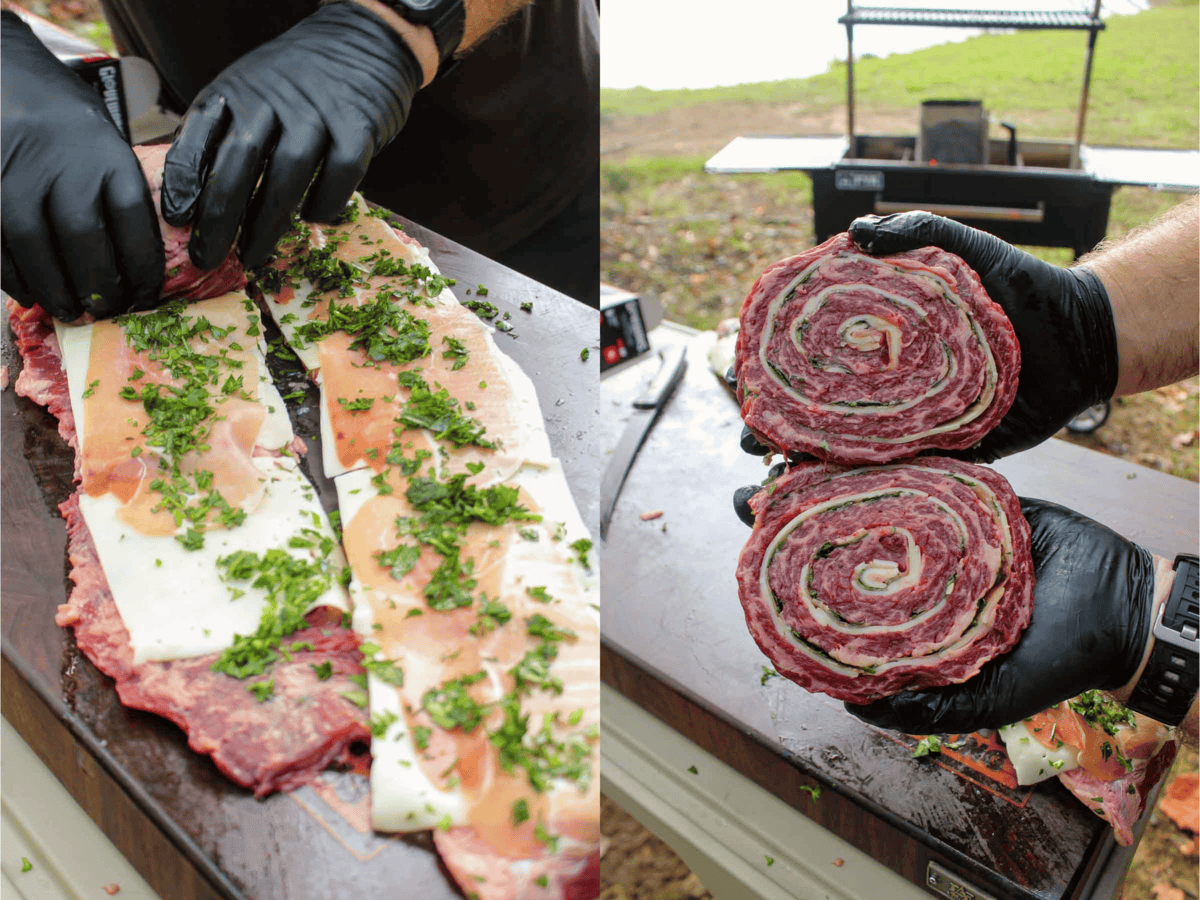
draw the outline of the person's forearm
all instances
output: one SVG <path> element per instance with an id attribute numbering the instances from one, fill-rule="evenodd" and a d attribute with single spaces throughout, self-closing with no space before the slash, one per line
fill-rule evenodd
<path id="1" fill-rule="evenodd" d="M 1122 396 L 1177 382 L 1197 373 L 1199 367 L 1197 322 L 1200 287 L 1197 199 L 1195 195 L 1153 223 L 1114 243 L 1100 246 L 1080 262 L 1101 278 L 1111 301 L 1118 340 L 1119 372 L 1115 395 Z"/>
<path id="2" fill-rule="evenodd" d="M 434 78 L 438 69 L 438 53 L 431 29 L 426 26 L 419 26 L 409 22 L 392 9 L 377 0 L 351 0 L 369 9 L 393 27 L 407 43 L 421 65 L 424 77 L 422 87 L 427 86 Z M 513 14 L 528 4 L 532 0 L 465 0 L 465 21 L 463 38 L 455 55 L 461 57 Z"/>
<path id="3" fill-rule="evenodd" d="M 1159 611 L 1169 598 L 1175 577 L 1171 560 L 1154 554 L 1155 572 L 1155 587 L 1150 618 L 1151 622 L 1157 621 Z M 1155 639 L 1151 636 L 1147 642 L 1143 657 L 1136 673 L 1128 683 L 1119 689 L 1111 692 L 1113 698 L 1123 704 L 1127 703 L 1143 673 L 1151 655 Z M 1194 698 L 1187 714 L 1178 727 L 1190 745 L 1195 745 L 1200 731 L 1200 709 Z"/>

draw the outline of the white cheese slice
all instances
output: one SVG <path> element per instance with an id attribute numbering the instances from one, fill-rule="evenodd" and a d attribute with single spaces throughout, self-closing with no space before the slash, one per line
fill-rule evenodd
<path id="1" fill-rule="evenodd" d="M 255 340 L 258 381 L 258 398 L 268 411 L 256 441 L 259 446 L 269 450 L 278 450 L 288 445 L 294 436 L 286 406 L 272 380 L 266 361 L 267 348 L 261 320 L 253 303 L 243 292 L 233 292 L 221 297 L 193 303 L 188 306 L 188 315 L 203 315 L 206 306 L 234 302 L 251 305 L 254 310 L 254 319 L 258 324 L 258 334 Z M 65 325 L 55 319 L 55 329 L 62 353 L 63 365 L 67 375 L 70 400 L 80 447 L 85 447 L 86 435 L 83 393 L 87 390 L 86 377 L 89 366 L 93 328 L 91 324 L 79 326 Z M 239 333 L 238 339 L 244 347 L 249 336 Z"/>
<path id="2" fill-rule="evenodd" d="M 368 460 L 362 457 L 345 464 L 338 458 L 338 445 L 331 429 L 328 407 L 338 399 L 330 395 L 320 368 L 320 350 L 317 342 L 305 342 L 297 332 L 309 319 L 312 308 L 304 306 L 314 292 L 314 285 L 302 277 L 295 288 L 287 287 L 283 303 L 277 295 L 264 292 L 265 305 L 289 344 L 321 390 L 321 439 L 324 470 L 328 478 L 370 466 Z M 514 409 L 520 428 L 514 442 L 520 446 L 520 458 L 547 464 L 552 456 L 535 387 L 530 379 L 512 359 L 500 351 L 495 342 L 492 327 L 472 315 L 465 315 L 459 327 L 476 328 L 482 333 L 487 353 L 499 366 L 507 383 L 507 401 Z M 359 246 L 353 237 L 344 246 L 352 250 L 350 257 L 365 257 L 384 249 L 409 264 L 424 266 L 435 274 L 440 274 L 425 247 L 404 242 L 394 237 L 389 226 L 380 220 L 366 217 L 366 207 L 360 204 L 359 220 L 354 226 L 355 231 L 373 236 L 377 242 Z M 351 296 L 338 299 L 338 303 L 360 305 L 373 299 L 372 291 L 355 288 Z M 447 287 L 431 300 L 439 306 L 459 306 L 458 300 Z M 325 233 L 315 229 L 312 240 L 318 248 L 328 243 Z M 354 392 L 345 384 L 331 388 L 345 398 L 353 398 Z M 431 336 L 431 354 L 440 354 L 444 348 L 438 343 L 440 336 Z M 408 309 L 415 316 L 421 318 L 422 308 L 418 305 Z M 354 262 L 366 274 L 369 264 Z"/>
<path id="3" fill-rule="evenodd" d="M 399 693 L 385 682 L 369 673 L 368 682 L 372 718 L 395 716 L 383 737 L 374 737 L 371 744 L 372 763 L 370 775 L 373 826 L 376 830 L 388 832 L 404 832 L 429 829 L 447 821 L 458 824 L 466 820 L 468 809 L 467 799 L 460 789 L 442 790 L 424 774 L 418 758 L 419 751 L 406 727 Z"/>
<path id="4" fill-rule="evenodd" d="M 1029 730 L 1023 721 L 1001 727 L 998 732 L 1005 745 L 1020 785 L 1028 785 L 1043 781 L 1079 767 L 1078 749 L 1065 744 L 1054 750 L 1046 748 Z"/>
<path id="5" fill-rule="evenodd" d="M 215 560 L 240 549 L 260 554 L 277 547 L 300 559 L 312 559 L 310 549 L 288 547 L 289 538 L 308 527 L 336 541 L 335 536 L 308 480 L 290 458 L 255 457 L 254 462 L 264 478 L 263 490 L 244 504 L 248 514 L 242 526 L 232 529 L 213 528 L 205 532 L 204 547 L 189 552 L 172 536 L 148 536 L 137 531 L 117 518 L 118 500 L 110 494 L 94 497 L 80 495 L 80 507 L 94 540 L 113 597 L 129 634 L 135 662 L 193 657 L 218 652 L 231 645 L 235 636 L 254 633 L 267 602 L 265 590 L 239 583 L 245 594 L 234 600 L 230 587 L 223 581 Z M 330 588 L 312 606 L 330 606 L 348 610 L 346 591 L 334 580 Z M 345 564 L 339 545 L 332 556 L 339 569 Z"/>
<path id="6" fill-rule="evenodd" d="M 507 484 L 518 486 L 532 498 L 543 515 L 543 522 L 528 525 L 539 539 L 513 543 L 504 559 L 500 598 L 524 597 L 526 587 L 541 587 L 553 598 L 567 598 L 574 616 L 599 628 L 599 600 L 598 561 L 589 553 L 589 569 L 576 562 L 549 564 L 541 544 L 554 542 L 577 560 L 577 551 L 568 550 L 570 544 L 589 537 L 576 508 L 559 461 L 553 460 L 547 465 L 525 464 Z M 383 737 L 372 742 L 373 763 L 371 773 L 373 827 L 380 831 L 411 831 L 442 824 L 463 825 L 469 820 L 470 800 L 461 788 L 442 789 L 424 774 L 419 761 L 420 751 L 405 723 L 400 690 L 373 676 L 368 679 L 370 710 L 373 719 L 396 717 Z M 343 524 L 350 523 L 378 492 L 369 469 L 358 469 L 335 478 Z M 378 638 L 370 600 L 359 579 L 352 576 L 350 588 L 353 601 L 353 629 L 367 642 Z M 503 673 L 518 661 L 512 659 L 484 666 L 498 696 Z M 579 794 L 576 785 L 556 779 L 553 790 L 568 795 Z M 565 713 L 577 707 L 570 685 L 560 704 Z M 552 611 L 528 600 L 526 613 Z M 446 648 L 413 648 L 436 655 Z M 464 642 L 473 643 L 477 638 L 464 636 Z"/>

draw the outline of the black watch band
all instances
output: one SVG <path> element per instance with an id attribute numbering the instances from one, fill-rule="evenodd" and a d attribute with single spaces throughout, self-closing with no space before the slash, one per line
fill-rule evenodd
<path id="1" fill-rule="evenodd" d="M 463 0 L 379 0 L 406 20 L 416 25 L 427 26 L 431 29 L 439 55 L 439 75 L 444 74 L 453 64 L 452 56 L 459 47 L 464 35 L 466 14 Z"/>
<path id="2" fill-rule="evenodd" d="M 1182 554 L 1176 557 L 1173 567 L 1176 573 L 1169 598 L 1161 610 L 1153 628 L 1154 646 L 1149 660 L 1127 704 L 1128 708 L 1170 726 L 1176 726 L 1183 720 L 1200 687 L 1200 642 L 1197 637 L 1200 626 L 1200 563 L 1196 555 Z"/>

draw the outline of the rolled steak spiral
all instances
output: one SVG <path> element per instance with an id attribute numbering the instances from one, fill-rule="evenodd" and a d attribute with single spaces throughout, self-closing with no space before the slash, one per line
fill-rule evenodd
<path id="1" fill-rule="evenodd" d="M 930 455 L 904 463 L 852 469 L 819 462 L 798 464 L 750 500 L 757 521 L 736 570 L 740 596 L 750 633 L 778 672 L 807 689 L 862 704 L 901 691 L 966 681 L 988 661 L 1014 645 L 1032 614 L 1034 579 L 1028 526 L 1008 481 L 989 468 Z"/>
<path id="2" fill-rule="evenodd" d="M 874 257 L 857 250 L 848 234 L 840 234 L 814 249 L 771 265 L 756 282 L 742 306 L 735 369 L 743 419 L 761 442 L 782 453 L 803 452 L 830 461 L 848 464 L 906 459 L 928 449 L 966 449 L 997 425 L 1014 400 L 1020 363 L 1019 345 L 1007 316 L 987 295 L 976 273 L 960 257 L 931 246 L 888 257 Z"/>

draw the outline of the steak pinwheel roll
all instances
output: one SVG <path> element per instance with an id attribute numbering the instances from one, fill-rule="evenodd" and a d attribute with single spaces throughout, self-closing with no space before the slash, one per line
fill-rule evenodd
<path id="1" fill-rule="evenodd" d="M 932 246 L 884 258 L 858 252 L 848 234 L 840 234 L 814 249 L 771 265 L 757 281 L 742 306 L 735 369 L 743 419 L 762 443 L 782 453 L 803 452 L 838 463 L 883 462 L 912 457 L 927 449 L 966 449 L 981 439 L 1005 415 L 1016 395 L 1020 348 L 1006 314 L 987 295 L 976 273 L 960 257 Z"/>
<path id="2" fill-rule="evenodd" d="M 1007 480 L 989 468 L 931 455 L 905 463 L 853 469 L 818 462 L 797 465 L 750 500 L 757 520 L 737 566 L 739 594 L 750 633 L 779 673 L 806 688 L 859 704 L 906 690 L 963 682 L 990 660 L 1013 646 L 1031 618 L 1034 580 L 1029 527 Z"/>

